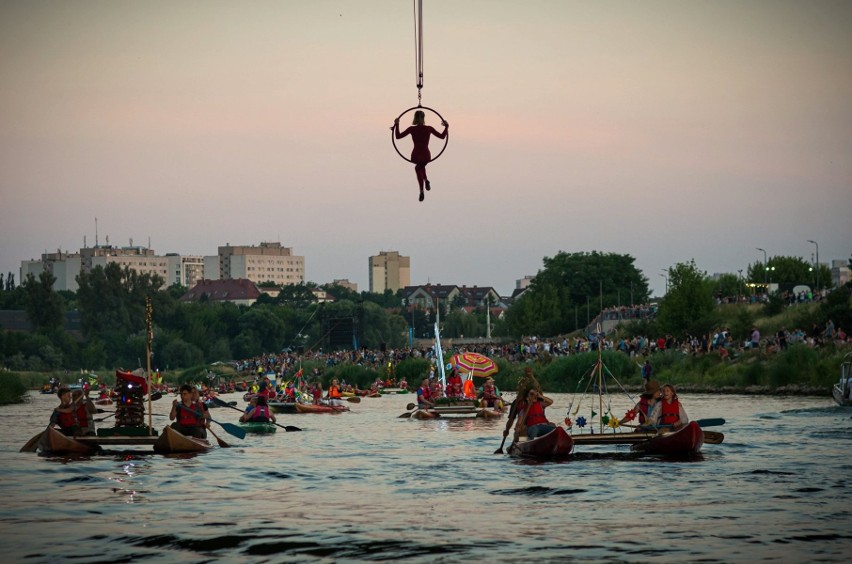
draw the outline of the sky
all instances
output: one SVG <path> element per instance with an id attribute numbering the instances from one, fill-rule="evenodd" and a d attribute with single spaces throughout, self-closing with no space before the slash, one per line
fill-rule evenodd
<path id="1" fill-rule="evenodd" d="M 305 258 L 306 279 L 322 284 L 345 277 L 367 290 L 369 256 L 392 249 L 411 257 L 411 282 L 494 286 L 504 296 L 557 252 L 598 251 L 631 254 L 656 294 L 664 292 L 662 269 L 692 259 L 707 273 L 738 271 L 768 255 L 811 257 L 817 240 L 821 262 L 850 257 L 852 242 L 852 1 L 712 1 L 424 0 L 424 105 L 437 109 L 450 124 L 447 150 L 427 168 L 433 188 L 419 204 L 414 168 L 395 154 L 388 129 L 397 115 L 417 104 L 413 3 L 406 0 L 147 1 L 143 2 L 6 0 L 0 3 L 0 271 L 18 274 L 21 262 L 58 249 L 73 251 L 94 243 L 97 217 L 99 243 L 150 245 L 159 254 L 215 255 L 219 246 L 278 241 Z"/>

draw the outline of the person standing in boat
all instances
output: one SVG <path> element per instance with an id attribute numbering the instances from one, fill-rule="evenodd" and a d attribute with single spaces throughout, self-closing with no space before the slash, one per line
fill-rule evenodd
<path id="1" fill-rule="evenodd" d="M 270 422 L 275 423 L 276 421 L 275 417 L 269 408 L 265 397 L 261 396 L 257 396 L 251 400 L 253 405 L 249 410 L 240 417 L 240 422 L 268 423 Z"/>
<path id="2" fill-rule="evenodd" d="M 421 385 L 416 391 L 417 397 L 418 408 L 421 409 L 434 408 L 434 403 L 432 393 L 430 387 L 429 378 L 424 378 Z"/>
<path id="3" fill-rule="evenodd" d="M 186 384 L 180 387 L 181 402 L 174 400 L 169 416 L 170 420 L 175 422 L 170 426 L 175 430 L 185 435 L 201 439 L 207 439 L 206 429 L 210 427 L 210 417 L 206 407 L 197 397 L 198 389 Z"/>
<path id="4" fill-rule="evenodd" d="M 674 429 L 679 429 L 688 424 L 689 420 L 672 384 L 665 384 L 662 389 L 663 397 L 654 407 L 649 418 L 650 424 L 657 426 L 661 425 L 666 426 L 670 426 Z"/>
<path id="5" fill-rule="evenodd" d="M 73 436 L 79 433 L 79 426 L 76 413 L 76 407 L 72 402 L 72 395 L 70 389 L 61 386 L 56 394 L 60 400 L 60 406 L 54 409 L 50 419 L 51 424 L 59 426 L 61 432 L 67 436 Z"/>

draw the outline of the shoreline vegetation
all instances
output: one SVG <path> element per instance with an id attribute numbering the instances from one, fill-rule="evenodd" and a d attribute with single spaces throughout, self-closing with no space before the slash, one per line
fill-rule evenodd
<path id="1" fill-rule="evenodd" d="M 694 356 L 677 351 L 656 352 L 647 356 L 631 356 L 619 351 L 603 351 L 602 358 L 607 376 L 605 384 L 610 394 L 641 392 L 642 385 L 640 362 L 649 359 L 653 367 L 653 379 L 674 384 L 681 394 L 732 394 L 782 396 L 831 396 L 832 385 L 837 381 L 841 360 L 850 347 L 825 346 L 819 349 L 797 344 L 768 356 L 764 351 L 749 351 L 734 359 L 725 359 L 717 354 Z M 495 358 L 500 370 L 494 375 L 495 383 L 503 392 L 513 393 L 525 368 L 531 367 L 543 389 L 553 393 L 597 393 L 592 374 L 599 353 L 591 351 L 562 357 L 544 357 L 530 362 L 512 363 L 502 358 Z M 27 390 L 38 390 L 54 375 L 66 384 L 75 382 L 82 374 L 73 371 L 21 372 L 0 371 L 0 405 L 25 401 Z M 322 360 L 306 360 L 299 365 L 309 380 L 319 378 L 325 388 L 333 377 L 366 388 L 378 378 L 386 379 L 388 374 L 367 366 L 346 362 L 328 366 Z M 247 371 L 240 372 L 227 364 L 199 366 L 164 374 L 164 382 L 175 385 L 191 382 L 215 383 L 252 381 L 255 375 Z M 418 382 L 429 373 L 430 361 L 423 358 L 408 358 L 396 364 L 393 375 L 397 379 L 405 378 L 409 383 Z M 97 371 L 100 381 L 110 385 L 114 384 L 114 371 Z M 295 370 L 288 370 L 282 380 L 288 380 Z"/>

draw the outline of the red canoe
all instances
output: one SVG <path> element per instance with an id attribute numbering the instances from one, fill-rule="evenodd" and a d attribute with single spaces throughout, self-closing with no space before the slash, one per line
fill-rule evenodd
<path id="1" fill-rule="evenodd" d="M 324 405 L 306 404 L 296 403 L 295 407 L 298 413 L 336 413 L 350 410 L 347 406 L 334 406 Z"/>
<path id="2" fill-rule="evenodd" d="M 693 421 L 677 431 L 659 435 L 642 442 L 632 445 L 631 450 L 650 454 L 667 455 L 678 455 L 696 453 L 700 452 L 702 446 L 704 441 L 704 434 L 697 422 Z"/>
<path id="3" fill-rule="evenodd" d="M 561 427 L 557 426 L 555 430 L 547 434 L 531 440 L 513 443 L 508 449 L 508 455 L 515 457 L 545 459 L 561 459 L 569 457 L 573 448 L 574 442 L 571 436 Z"/>

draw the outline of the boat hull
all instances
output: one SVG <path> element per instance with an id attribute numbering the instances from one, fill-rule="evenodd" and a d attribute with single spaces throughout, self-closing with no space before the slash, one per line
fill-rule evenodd
<path id="1" fill-rule="evenodd" d="M 240 423 L 239 426 L 248 433 L 260 434 L 264 434 L 275 433 L 277 429 L 276 425 L 272 423 L 254 422 L 248 422 L 246 423 Z"/>
<path id="2" fill-rule="evenodd" d="M 77 454 L 86 455 L 93 454 L 98 449 L 97 445 L 88 444 L 78 441 L 71 437 L 66 436 L 53 427 L 49 427 L 43 434 L 39 442 L 39 448 L 43 453 L 60 454 Z"/>
<path id="3" fill-rule="evenodd" d="M 561 427 L 557 426 L 553 431 L 547 434 L 528 441 L 516 442 L 509 446 L 508 453 L 511 456 L 521 458 L 529 458 L 545 460 L 554 460 L 563 459 L 569 457 L 573 449 L 574 443 L 572 437 Z"/>
<path id="4" fill-rule="evenodd" d="M 703 445 L 704 439 L 704 434 L 697 422 L 692 421 L 682 428 L 674 432 L 657 435 L 645 441 L 631 445 L 631 450 L 648 454 L 669 455 L 680 455 L 698 453 Z"/>
<path id="5" fill-rule="evenodd" d="M 839 384 L 835 384 L 833 387 L 832 394 L 835 401 L 838 405 L 843 406 L 852 406 L 852 398 L 844 397 L 843 390 Z"/>
<path id="6" fill-rule="evenodd" d="M 417 419 L 424 420 L 428 420 L 440 418 L 441 414 L 435 411 L 431 410 L 419 410 L 414 411 L 411 417 Z"/>
<path id="7" fill-rule="evenodd" d="M 213 447 L 207 440 L 185 436 L 172 428 L 167 426 L 163 430 L 153 447 L 156 452 L 167 453 L 186 453 L 203 452 Z"/>
<path id="8" fill-rule="evenodd" d="M 491 419 L 495 419 L 503 417 L 504 412 L 499 410 L 488 408 L 482 408 L 477 412 L 476 417 L 480 418 Z"/>
<path id="9" fill-rule="evenodd" d="M 345 406 L 330 406 L 326 405 L 304 404 L 296 403 L 295 407 L 298 413 L 341 413 L 339 412 L 349 411 L 349 408 Z"/>
<path id="10" fill-rule="evenodd" d="M 268 405 L 271 411 L 275 413 L 298 413 L 295 402 L 268 402 Z"/>

